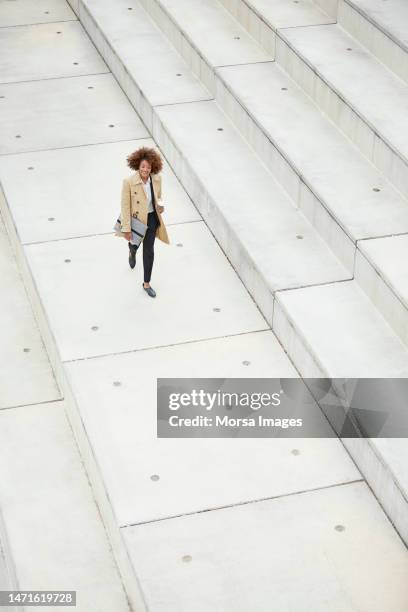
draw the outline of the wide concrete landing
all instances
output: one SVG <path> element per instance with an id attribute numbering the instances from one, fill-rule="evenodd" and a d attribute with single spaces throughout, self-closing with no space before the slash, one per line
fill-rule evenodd
<path id="1" fill-rule="evenodd" d="M 312 492 L 181 517 L 123 529 L 135 569 L 141 581 L 148 608 L 153 612 L 249 612 L 269 612 L 273 609 L 282 612 L 383 612 L 387 610 L 406 612 L 408 597 L 408 553 L 365 483 L 355 483 Z"/>
<path id="2" fill-rule="evenodd" d="M 0 360 L 1 364 L 0 373 L 0 409 L 25 404 L 55 400 L 61 397 L 60 393 L 31 308 L 8 238 L 2 218 L 0 217 L 0 290 L 1 294 L 0 305 Z"/>
<path id="3" fill-rule="evenodd" d="M 9 1 L 5 0 L 0 3 L 0 23 L 2 27 L 52 22 L 65 20 L 66 21 L 76 19 L 75 15 L 65 0 L 25 0 Z"/>
<path id="4" fill-rule="evenodd" d="M 142 288 L 143 275 L 142 250 L 137 253 L 136 268 L 131 270 L 128 263 L 128 247 L 126 241 L 110 235 L 51 242 L 26 246 L 25 252 L 61 356 L 63 361 L 98 355 L 173 344 L 264 329 L 269 327 L 204 223 L 198 222 L 171 226 L 169 230 L 171 245 L 155 241 L 155 266 L 151 282 L 159 294 L 153 301 Z"/>
<path id="5" fill-rule="evenodd" d="M 295 208 L 289 198 L 260 161 L 228 118 L 213 101 L 185 105 L 162 106 L 156 109 L 160 122 L 156 122 L 154 133 L 155 140 L 168 155 L 177 175 L 184 177 L 184 183 L 196 202 L 200 211 L 228 255 L 234 239 L 246 248 L 233 262 L 238 272 L 247 265 L 244 256 L 246 251 L 253 265 L 259 270 L 271 291 L 291 287 L 302 286 L 350 278 L 350 274 L 329 249 L 323 240 L 304 215 Z M 202 184 L 209 196 L 203 195 Z"/>
<path id="6" fill-rule="evenodd" d="M 70 385 L 118 521 L 121 526 L 265 498 L 356 480 L 361 477 L 338 439 L 199 439 L 157 439 L 156 434 L 156 379 L 160 377 L 222 378 L 261 377 L 297 377 L 296 372 L 271 331 L 264 331 L 156 349 L 72 362 L 64 365 Z"/>
<path id="7" fill-rule="evenodd" d="M 83 612 L 129 612 L 127 600 L 112 555 L 111 551 L 72 433 L 65 416 L 63 401 L 46 404 L 0 411 L 0 501 L 10 549 L 20 588 L 40 590 L 55 589 L 77 590 L 77 610 Z M 46 609 L 56 611 L 61 608 L 52 606 Z"/>
<path id="8" fill-rule="evenodd" d="M 108 68 L 78 21 L 63 21 L 46 24 L 41 24 L 6 28 L 0 28 L 0 78 L 2 83 L 81 75 L 88 74 L 109 72 Z"/>
<path id="9" fill-rule="evenodd" d="M 1 100 L 2 112 L 0 122 L 0 154 L 5 154 L 64 147 L 149 137 L 147 131 L 118 86 L 111 73 L 6 84 L 0 85 L 0 94 L 5 98 Z"/>
<path id="10" fill-rule="evenodd" d="M 134 173 L 127 167 L 126 158 L 131 152 L 143 146 L 156 147 L 152 139 L 139 139 L 45 151 L 25 153 L 0 157 L 0 175 L 19 238 L 22 243 L 29 243 L 100 234 L 110 234 L 115 220 L 120 212 L 121 183 L 124 177 Z M 168 224 L 196 221 L 202 219 L 172 171 L 167 162 L 163 159 L 163 182 L 162 193 L 165 210 L 163 216 Z"/>

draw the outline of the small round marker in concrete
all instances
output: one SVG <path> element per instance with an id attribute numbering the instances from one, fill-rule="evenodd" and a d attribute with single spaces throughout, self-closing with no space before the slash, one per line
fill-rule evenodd
<path id="1" fill-rule="evenodd" d="M 128 7 L 128 10 L 133 10 L 133 7 Z"/>
<path id="2" fill-rule="evenodd" d="M 304 238 L 303 235 L 296 235 L 296 238 L 300 240 Z"/>
<path id="3" fill-rule="evenodd" d="M 341 532 L 345 531 L 345 526 L 340 524 L 339 524 L 334 527 L 334 528 L 336 531 Z"/>
<path id="4" fill-rule="evenodd" d="M 382 190 L 380 188 L 374 187 L 373 190 L 375 192 L 379 192 Z"/>
<path id="5" fill-rule="evenodd" d="M 282 87 L 281 89 L 282 91 L 286 91 L 289 89 L 286 87 Z"/>
<path id="6" fill-rule="evenodd" d="M 182 247 L 183 245 L 183 243 L 177 243 L 176 246 L 178 247 Z"/>
<path id="7" fill-rule="evenodd" d="M 121 386 L 121 382 L 119 381 L 114 381 L 113 383 L 113 387 L 114 386 L 118 387 Z"/>
<path id="8" fill-rule="evenodd" d="M 352 48 L 347 48 L 348 51 L 352 51 Z"/>
<path id="9" fill-rule="evenodd" d="M 182 76 L 182 73 L 176 73 L 176 76 Z"/>
<path id="10" fill-rule="evenodd" d="M 300 452 L 298 449 L 292 449 L 291 452 L 292 455 L 297 456 L 301 453 Z"/>
<path id="11" fill-rule="evenodd" d="M 55 218 L 53 217 L 49 217 L 48 220 L 49 221 L 51 222 L 55 220 Z"/>
<path id="12" fill-rule="evenodd" d="M 63 261 L 66 263 L 70 263 L 71 261 L 72 260 L 68 258 Z"/>
<path id="13" fill-rule="evenodd" d="M 49 14 L 49 11 L 46 11 L 43 13 L 48 14 Z"/>
<path id="14" fill-rule="evenodd" d="M 223 131 L 223 128 L 219 127 L 218 129 L 217 127 L 217 131 Z"/>
<path id="15" fill-rule="evenodd" d="M 78 65 L 78 62 L 73 62 L 74 65 Z"/>
<path id="16" fill-rule="evenodd" d="M 236 40 L 240 40 L 240 36 L 235 36 L 234 39 Z"/>
<path id="17" fill-rule="evenodd" d="M 88 86 L 88 89 L 92 89 L 95 87 L 92 86 Z"/>
<path id="18" fill-rule="evenodd" d="M 27 353 L 30 352 L 31 349 L 27 347 L 22 350 Z"/>
<path id="19" fill-rule="evenodd" d="M 59 34 L 63 33 L 60 31 L 55 32 L 58 34 Z"/>
<path id="20" fill-rule="evenodd" d="M 182 561 L 186 563 L 191 562 L 192 560 L 192 556 L 190 555 L 185 555 L 182 557 Z"/>
<path id="21" fill-rule="evenodd" d="M 246 366 L 250 365 L 251 362 L 247 360 L 245 360 L 241 363 Z"/>
<path id="22" fill-rule="evenodd" d="M 160 476 L 156 474 L 154 474 L 150 476 L 150 479 L 153 481 L 158 481 L 160 478 Z"/>
<path id="23" fill-rule="evenodd" d="M 35 167 L 31 166 L 26 169 L 30 170 L 33 170 L 34 168 Z"/>
<path id="24" fill-rule="evenodd" d="M 5 98 L 5 96 L 4 95 L 0 95 L 0 98 Z"/>
<path id="25" fill-rule="evenodd" d="M 220 308 L 216 307 L 214 307 L 213 310 L 215 312 L 219 312 L 222 310 Z"/>
<path id="26" fill-rule="evenodd" d="M 100 328 L 97 326 L 92 326 L 91 329 L 92 331 L 96 331 Z"/>
<path id="27" fill-rule="evenodd" d="M 19 135 L 14 136 L 17 138 L 21 138 L 21 135 L 17 134 Z"/>

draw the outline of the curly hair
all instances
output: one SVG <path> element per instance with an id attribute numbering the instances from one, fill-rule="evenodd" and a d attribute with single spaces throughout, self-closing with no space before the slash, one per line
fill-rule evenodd
<path id="1" fill-rule="evenodd" d="M 139 170 L 140 164 L 142 160 L 148 161 L 151 166 L 151 171 L 154 175 L 158 173 L 162 170 L 163 164 L 162 159 L 159 153 L 153 148 L 142 147 L 131 153 L 127 158 L 127 165 L 133 170 Z"/>

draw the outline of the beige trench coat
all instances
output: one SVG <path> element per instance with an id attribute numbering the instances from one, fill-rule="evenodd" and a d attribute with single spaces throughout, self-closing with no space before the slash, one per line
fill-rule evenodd
<path id="1" fill-rule="evenodd" d="M 123 179 L 121 199 L 121 209 L 122 231 L 127 232 L 131 231 L 131 226 L 130 215 L 136 217 L 143 223 L 147 225 L 148 203 L 143 185 L 144 184 L 138 170 L 134 174 Z M 154 194 L 157 205 L 161 205 L 161 200 L 162 196 L 161 189 L 161 175 L 151 173 Z M 156 210 L 160 223 L 156 231 L 156 237 L 168 244 L 170 243 L 166 228 L 161 215 L 156 206 Z"/>

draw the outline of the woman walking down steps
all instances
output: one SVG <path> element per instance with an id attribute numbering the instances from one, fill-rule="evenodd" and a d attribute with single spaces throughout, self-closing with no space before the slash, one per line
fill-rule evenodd
<path id="1" fill-rule="evenodd" d="M 128 242 L 129 252 L 129 266 L 134 269 L 136 261 L 136 252 L 139 246 L 131 243 L 132 236 L 131 231 L 131 216 L 148 226 L 143 241 L 143 257 L 144 277 L 143 288 L 151 298 L 157 294 L 150 284 L 154 259 L 154 244 L 156 236 L 168 245 L 170 241 L 161 214 L 165 210 L 162 204 L 161 177 L 160 173 L 163 165 L 160 154 L 154 148 L 141 147 L 127 157 L 127 163 L 130 168 L 136 170 L 134 174 L 123 179 L 121 199 L 121 212 L 122 230 L 124 237 Z"/>

